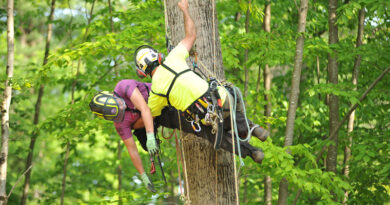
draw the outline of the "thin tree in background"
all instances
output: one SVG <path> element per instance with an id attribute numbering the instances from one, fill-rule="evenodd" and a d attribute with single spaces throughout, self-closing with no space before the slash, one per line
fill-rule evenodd
<path id="1" fill-rule="evenodd" d="M 291 94 L 290 93 L 288 113 L 286 127 L 286 134 L 284 146 L 287 147 L 291 146 L 293 144 L 294 124 L 295 119 L 296 115 L 296 110 L 298 105 L 300 88 L 300 83 L 302 64 L 303 58 L 304 40 L 304 36 L 306 24 L 306 20 L 308 5 L 308 0 L 301 0 L 299 11 L 298 34 L 296 41 L 296 50 L 294 67 L 292 79 Z M 283 205 L 287 204 L 288 192 L 288 182 L 285 177 L 280 181 L 279 190 L 279 197 L 278 204 Z M 287 150 L 289 153 L 291 151 Z"/>
<path id="2" fill-rule="evenodd" d="M 48 19 L 48 23 L 46 39 L 46 43 L 43 61 L 43 66 L 47 64 L 48 58 L 50 51 L 50 44 L 52 33 L 52 22 L 54 18 L 55 4 L 56 0 L 52 0 L 51 2 L 50 13 Z M 39 135 L 39 131 L 37 130 L 32 133 L 32 135 L 30 141 L 29 151 L 26 162 L 26 169 L 28 169 L 31 165 L 32 167 L 33 156 L 35 145 L 36 140 Z M 34 117 L 33 124 L 36 125 L 39 123 L 39 119 L 41 107 L 41 103 L 44 92 L 44 86 L 42 83 L 39 87 L 38 95 L 37 100 L 35 106 L 35 112 Z M 23 192 L 20 203 L 21 205 L 25 205 L 27 200 L 30 182 L 31 174 L 32 169 L 29 169 L 26 174 L 25 176 L 25 180 L 23 188 Z"/>
<path id="3" fill-rule="evenodd" d="M 265 89 L 264 99 L 267 103 L 264 108 L 264 115 L 268 120 L 271 116 L 271 98 L 270 91 L 271 93 L 272 74 L 271 72 L 268 64 L 266 64 L 264 68 L 264 91 Z M 266 205 L 271 205 L 272 203 L 272 180 L 270 176 L 265 176 L 264 181 L 264 200 Z M 268 0 L 265 2 L 264 15 L 264 31 L 268 33 L 270 33 L 271 29 L 271 2 L 272 1 Z M 271 125 L 268 121 L 266 125 L 267 130 L 271 133 Z"/>
<path id="4" fill-rule="evenodd" d="M 331 171 L 336 173 L 337 161 L 338 134 L 337 125 L 339 122 L 339 105 L 338 96 L 333 94 L 329 94 L 329 101 L 329 133 L 337 132 L 332 140 L 334 144 L 328 146 L 328 152 L 326 160 L 326 170 Z M 328 20 L 329 24 L 329 43 L 328 41 L 329 46 L 333 45 L 338 43 L 338 27 L 336 23 L 337 19 L 337 15 L 336 13 L 338 0 L 329 0 L 329 16 Z M 334 84 L 338 84 L 338 71 L 337 54 L 335 50 L 328 54 L 328 77 L 329 83 Z"/>
<path id="5" fill-rule="evenodd" d="M 344 166 L 345 166 L 343 171 L 344 175 L 348 178 L 349 176 L 350 168 L 349 163 L 351 156 L 351 148 L 353 139 L 352 138 L 352 134 L 354 127 L 355 110 L 354 110 L 349 117 L 348 122 L 348 143 L 345 147 L 344 156 Z M 359 11 L 358 22 L 358 27 L 356 43 L 356 48 L 358 48 L 362 45 L 364 28 L 365 10 L 365 8 L 363 8 Z M 353 75 L 352 82 L 354 86 L 353 90 L 357 90 L 357 87 L 359 71 L 361 60 L 361 56 L 357 55 L 355 59 L 354 64 Z M 344 194 L 344 199 L 343 203 L 346 203 L 348 199 L 348 193 L 347 190 Z"/>
<path id="6" fill-rule="evenodd" d="M 244 85 L 244 97 L 245 99 L 248 95 L 248 91 L 249 77 L 249 68 L 247 67 L 248 55 L 248 48 L 245 48 L 244 61 L 243 63 L 244 65 L 245 78 Z M 248 0 L 246 15 L 245 22 L 245 31 L 248 35 L 249 31 L 249 26 L 250 14 L 251 0 Z"/>
<path id="7" fill-rule="evenodd" d="M 70 143 L 68 139 L 66 139 L 66 148 L 64 162 L 63 171 L 61 195 L 60 200 L 60 204 L 63 205 L 64 201 L 65 192 L 66 186 L 67 166 L 69 158 L 70 148 Z M 74 97 L 76 89 L 77 79 L 79 74 L 81 63 L 81 57 L 78 61 L 76 72 L 74 79 L 72 83 L 71 92 L 71 102 L 72 106 L 75 102 L 75 98 Z M 87 36 L 89 31 L 89 27 L 92 20 L 92 16 L 95 4 L 95 0 L 93 0 L 92 3 L 89 15 L 87 17 L 87 23 L 85 32 L 82 39 L 82 42 L 85 42 Z"/>
<path id="8" fill-rule="evenodd" d="M 235 21 L 239 21 L 241 17 L 241 12 L 239 11 L 237 11 L 235 15 Z M 240 4 L 241 0 L 237 0 L 237 3 Z"/>
<path id="9" fill-rule="evenodd" d="M 13 77 L 14 65 L 14 15 L 13 17 L 14 9 L 14 0 L 8 0 L 7 3 L 7 58 L 6 75 L 5 88 L 3 96 L 3 100 L 1 110 L 2 115 L 1 128 L 1 140 L 0 167 L 0 205 L 7 204 L 6 186 L 7 172 L 8 149 L 9 133 L 9 110 L 12 97 L 12 86 L 9 84 Z"/>
<path id="10" fill-rule="evenodd" d="M 211 144 L 204 139 L 190 135 L 181 136 L 182 138 L 185 165 L 183 173 L 187 172 L 188 180 L 188 189 L 185 190 L 189 197 L 191 204 L 235 204 L 240 202 L 235 194 L 236 192 L 233 168 L 233 158 L 230 153 L 221 150 L 216 152 Z M 203 0 L 193 0 L 189 2 L 189 9 L 191 16 L 195 21 L 197 32 L 197 37 L 194 48 L 196 49 L 200 63 L 201 69 L 208 69 L 212 73 L 219 79 L 224 79 L 224 73 L 222 61 L 222 56 L 218 31 L 218 24 L 215 5 L 215 1 Z M 184 36 L 184 30 L 182 14 L 178 7 L 176 0 L 166 0 L 167 26 L 171 35 L 170 38 L 174 47 Z M 203 73 L 209 73 L 204 70 Z"/>
<path id="11" fill-rule="evenodd" d="M 118 185 L 118 190 L 119 194 L 118 199 L 118 204 L 122 204 L 121 189 L 122 191 L 122 168 L 120 163 L 119 162 L 118 165 L 117 169 Z M 111 0 L 108 0 L 108 4 L 110 17 L 110 28 L 112 33 L 116 32 L 115 31 L 114 23 L 113 18 L 112 9 L 112 5 Z M 118 139 L 117 144 L 117 158 L 118 162 L 122 161 L 121 160 L 122 146 L 122 140 L 120 139 Z M 117 66 L 117 62 L 114 56 L 114 64 L 115 76 L 118 77 Z"/>

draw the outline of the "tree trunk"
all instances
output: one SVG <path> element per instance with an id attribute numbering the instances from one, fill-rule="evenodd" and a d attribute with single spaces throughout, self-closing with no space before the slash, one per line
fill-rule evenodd
<path id="1" fill-rule="evenodd" d="M 243 204 L 247 204 L 247 200 L 248 196 L 247 198 L 248 192 L 248 175 L 246 174 L 244 178 L 244 187 L 243 198 L 242 202 L 243 200 Z"/>
<path id="2" fill-rule="evenodd" d="M 387 67 L 370 85 L 362 95 L 359 99 L 359 102 L 356 103 L 352 106 L 351 106 L 346 114 L 343 118 L 337 125 L 335 129 L 329 136 L 327 139 L 328 140 L 332 140 L 335 138 L 336 134 L 345 121 L 348 119 L 352 112 L 354 112 L 358 105 L 362 103 L 363 101 L 376 85 L 377 83 L 381 81 L 386 74 L 390 71 L 390 67 Z M 316 162 L 316 164 L 318 164 L 320 160 L 321 158 L 322 160 L 322 155 L 325 151 L 326 149 L 326 145 L 324 145 L 321 150 L 317 153 Z M 294 200 L 293 205 L 298 201 L 298 199 L 302 192 L 302 189 L 299 189 Z"/>
<path id="3" fill-rule="evenodd" d="M 12 86 L 9 84 L 13 77 L 14 65 L 14 15 L 13 17 L 14 9 L 14 0 L 8 0 L 7 3 L 7 56 L 6 75 L 5 88 L 3 96 L 3 100 L 1 110 L 2 115 L 1 128 L 1 143 L 0 166 L 0 205 L 7 204 L 6 186 L 7 170 L 8 151 L 9 129 L 9 111 L 12 95 Z"/>
<path id="4" fill-rule="evenodd" d="M 354 128 L 354 123 L 355 111 L 353 111 L 349 117 L 348 124 L 348 134 L 349 136 L 348 143 L 345 148 L 344 157 L 344 166 L 345 166 L 343 171 L 345 175 L 348 179 L 350 170 L 349 167 L 349 161 L 351 157 L 352 136 L 351 134 Z M 365 10 L 365 8 L 362 8 L 359 13 L 358 26 L 358 31 L 356 43 L 356 48 L 358 48 L 362 45 L 364 28 Z M 353 76 L 352 82 L 354 86 L 354 90 L 358 89 L 357 88 L 359 69 L 361 60 L 361 56 L 359 54 L 355 59 L 354 65 Z M 344 194 L 344 199 L 343 203 L 345 204 L 347 202 L 348 198 L 348 194 L 347 190 Z"/>
<path id="5" fill-rule="evenodd" d="M 248 91 L 249 77 L 249 68 L 247 67 L 248 55 L 248 50 L 246 47 L 245 51 L 244 62 L 243 61 L 245 74 L 244 89 L 244 97 L 245 99 L 248 95 Z M 248 7 L 246 12 L 245 27 L 245 32 L 248 33 L 249 33 L 249 26 L 250 14 L 251 0 L 249 0 L 248 3 Z"/>
<path id="6" fill-rule="evenodd" d="M 272 75 L 268 64 L 266 64 L 264 68 L 264 88 L 265 92 L 264 99 L 267 103 L 264 108 L 264 115 L 267 119 L 272 116 L 271 115 L 271 97 L 270 93 L 271 89 Z M 270 176 L 265 176 L 264 181 L 264 200 L 266 205 L 271 205 L 272 203 L 272 180 Z M 270 33 L 271 27 L 271 1 L 267 0 L 265 4 L 264 13 L 264 31 Z M 268 121 L 267 125 L 267 129 L 271 134 L 271 125 Z"/>
<path id="7" fill-rule="evenodd" d="M 112 14 L 112 7 L 111 0 L 108 0 L 109 11 L 110 15 L 110 24 L 111 32 L 115 33 L 113 32 L 115 32 L 113 19 Z"/>
<path id="8" fill-rule="evenodd" d="M 52 22 L 54 18 L 54 16 L 55 4 L 56 0 L 52 0 L 51 2 L 50 13 L 48 19 L 48 23 L 47 34 L 46 39 L 45 52 L 43 60 L 43 65 L 46 65 L 47 63 L 50 50 L 50 44 L 52 33 Z M 44 93 L 44 86 L 42 83 L 39 88 L 37 100 L 35 106 L 35 111 L 33 123 L 36 125 L 39 123 L 39 118 L 42 98 Z M 32 164 L 33 156 L 35 145 L 36 140 L 39 135 L 38 131 L 34 132 L 33 131 L 30 142 L 29 151 L 26 162 L 26 169 L 28 169 Z M 23 194 L 22 195 L 20 204 L 25 205 L 26 203 L 27 198 L 29 189 L 31 174 L 32 169 L 29 169 L 26 174 L 25 179 L 23 190 Z"/>
<path id="9" fill-rule="evenodd" d="M 329 45 L 336 44 L 338 43 L 338 28 L 336 22 L 337 20 L 337 16 L 336 12 L 337 8 L 337 0 L 329 0 Z M 329 119 L 330 133 L 332 133 L 336 128 L 339 121 L 339 107 L 338 96 L 331 94 L 329 96 Z M 336 173 L 337 159 L 338 135 L 338 130 L 333 140 L 334 144 L 328 147 L 328 154 L 326 160 L 326 170 L 331 171 Z M 338 84 L 338 76 L 337 53 L 333 49 L 332 53 L 328 53 L 328 75 L 329 83 L 334 84 Z"/>
<path id="10" fill-rule="evenodd" d="M 66 145 L 66 150 L 63 169 L 62 186 L 60 187 L 62 187 L 61 191 L 60 204 L 63 205 L 64 201 L 65 192 L 66 184 L 67 169 L 67 165 L 69 157 L 70 148 L 70 144 L 68 141 Z"/>
<path id="11" fill-rule="evenodd" d="M 320 73 L 321 75 L 320 70 L 320 61 L 319 56 L 316 56 L 316 72 L 317 76 L 316 81 L 317 79 L 317 84 L 320 84 Z M 321 95 L 319 92 L 318 97 L 321 102 Z"/>
<path id="12" fill-rule="evenodd" d="M 235 15 L 235 21 L 239 21 L 241 17 L 241 12 L 239 11 L 237 11 Z M 239 5 L 241 1 L 239 0 L 237 0 L 237 1 Z M 241 10 L 239 8 L 238 6 L 238 10 Z"/>
<path id="13" fill-rule="evenodd" d="M 117 168 L 118 182 L 118 193 L 119 191 L 118 200 L 118 204 L 122 204 L 121 192 L 122 186 L 122 169 L 121 164 L 119 163 Z M 110 30 L 113 34 L 115 31 L 114 24 L 112 14 L 112 7 L 111 0 L 108 0 L 108 4 L 110 17 Z M 120 163 L 121 160 L 121 151 L 122 153 L 121 139 L 118 140 L 117 151 L 118 151 L 117 155 L 117 159 Z M 115 76 L 118 77 L 118 73 L 116 67 L 117 63 L 114 55 L 114 64 Z"/>
<path id="14" fill-rule="evenodd" d="M 188 189 L 185 190 L 192 204 L 232 204 L 239 203 L 239 199 L 236 194 L 235 180 L 233 168 L 233 158 L 231 154 L 222 150 L 216 152 L 211 144 L 205 140 L 191 135 L 182 136 L 182 142 L 185 159 L 184 176 L 187 172 L 188 180 Z M 215 1 L 203 0 L 194 0 L 189 2 L 189 8 L 192 18 L 196 19 L 197 37 L 195 48 L 196 48 L 202 69 L 207 69 L 219 79 L 223 79 L 224 75 L 219 37 L 217 26 L 217 20 L 215 8 Z M 184 37 L 184 27 L 182 14 L 177 5 L 177 1 L 173 0 L 166 0 L 166 5 L 167 19 L 171 42 L 175 45 Z"/>
<path id="15" fill-rule="evenodd" d="M 119 205 L 123 204 L 121 196 L 122 184 L 122 168 L 120 163 L 119 163 L 117 169 L 118 179 L 118 190 L 119 194 L 118 199 L 118 203 Z M 118 149 L 117 149 L 118 151 L 117 156 L 118 162 L 122 161 L 121 160 L 122 146 L 122 141 L 120 138 L 118 141 Z"/>
<path id="16" fill-rule="evenodd" d="M 68 159 L 69 161 L 70 144 L 69 140 L 67 140 L 66 151 L 65 149 L 66 152 L 64 160 L 63 171 L 62 185 L 61 196 L 61 205 L 63 205 L 65 194 L 66 185 L 67 169 Z M 75 99 L 74 95 L 75 95 L 77 80 L 77 76 L 78 78 L 81 62 L 81 57 L 78 61 L 75 77 L 72 83 L 71 92 L 71 104 L 73 104 L 75 103 Z M 86 39 L 88 34 L 90 24 L 92 20 L 92 17 L 95 4 L 95 0 L 93 0 L 87 21 L 87 26 L 85 32 L 83 36 L 83 43 Z"/>
<path id="17" fill-rule="evenodd" d="M 299 12 L 298 33 L 298 37 L 296 40 L 296 51 L 294 67 L 293 75 L 292 80 L 291 94 L 290 95 L 288 113 L 286 127 L 286 134 L 284 146 L 288 147 L 292 145 L 293 141 L 294 127 L 294 123 L 296 115 L 296 111 L 298 104 L 300 88 L 300 81 L 302 65 L 303 58 L 304 40 L 304 36 L 306 23 L 306 19 L 308 6 L 308 0 L 301 0 Z M 288 182 L 284 177 L 280 183 L 279 190 L 279 199 L 278 204 L 287 204 L 288 192 Z"/>
<path id="18" fill-rule="evenodd" d="M 27 37 L 28 33 L 27 35 L 26 31 L 23 26 L 23 23 L 20 23 L 19 29 L 20 31 L 20 36 L 19 40 L 20 42 L 21 48 L 25 48 L 27 45 Z"/>

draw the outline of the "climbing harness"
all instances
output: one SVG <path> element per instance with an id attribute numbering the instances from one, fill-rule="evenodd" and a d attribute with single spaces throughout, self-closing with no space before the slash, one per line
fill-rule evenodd
<path id="1" fill-rule="evenodd" d="M 185 119 L 190 123 L 192 127 L 195 132 L 201 132 L 201 127 L 200 122 L 205 119 L 205 123 L 209 125 L 213 125 L 213 132 L 217 134 L 214 146 L 215 149 L 219 149 L 222 140 L 223 132 L 223 127 L 222 104 L 221 99 L 217 90 L 218 84 L 215 78 L 212 78 L 209 82 L 209 89 L 204 96 L 193 103 L 184 113 Z M 152 90 L 150 91 L 154 94 L 166 98 L 168 103 L 168 106 L 172 106 L 169 97 L 170 92 L 174 86 L 177 79 L 183 74 L 192 71 L 191 69 L 187 69 L 182 71 L 178 73 L 163 63 L 162 66 L 170 72 L 175 75 L 166 93 L 167 94 L 157 93 Z M 207 110 L 207 113 L 204 111 Z M 207 116 L 207 120 L 205 117 Z"/>
<path id="2" fill-rule="evenodd" d="M 157 93 L 152 90 L 150 91 L 154 94 L 159 96 L 164 97 L 166 98 L 169 106 L 171 106 L 170 100 L 169 99 L 169 95 L 178 77 L 183 74 L 187 72 L 191 71 L 191 69 L 187 69 L 182 71 L 178 73 L 176 72 L 172 69 L 163 63 L 160 65 L 162 66 L 170 72 L 174 74 L 175 76 L 172 81 L 170 85 L 166 94 Z"/>

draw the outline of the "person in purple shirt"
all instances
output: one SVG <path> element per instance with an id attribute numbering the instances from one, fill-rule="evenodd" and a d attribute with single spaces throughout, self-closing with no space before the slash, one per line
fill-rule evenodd
<path id="1" fill-rule="evenodd" d="M 158 148 L 155 137 L 156 130 L 159 125 L 169 128 L 176 129 L 181 128 L 184 132 L 193 134 L 197 136 L 205 139 L 212 143 L 215 141 L 215 134 L 212 134 L 211 127 L 202 125 L 201 131 L 195 132 L 189 123 L 186 123 L 185 118 L 180 118 L 181 122 L 179 122 L 178 115 L 178 111 L 172 107 L 167 107 L 163 109 L 161 115 L 153 119 L 148 106 L 147 105 L 151 84 L 139 82 L 134 80 L 126 79 L 117 83 L 113 94 L 106 93 L 102 95 L 101 92 L 95 95 L 91 100 L 90 107 L 93 113 L 102 118 L 114 121 L 114 125 L 117 132 L 125 144 L 131 159 L 141 177 L 144 184 L 150 191 L 155 192 L 153 184 L 150 180 L 145 171 L 136 145 L 133 137 L 133 133 L 137 137 L 144 150 L 148 151 L 152 155 L 158 152 Z M 264 155 L 261 149 L 254 147 L 247 142 L 240 142 L 241 157 L 245 158 L 249 155 L 256 163 L 261 163 L 263 159 Z M 230 133 L 224 132 L 221 144 L 221 148 L 232 153 L 232 143 Z M 120 109 L 116 110 L 116 115 L 111 115 L 114 107 L 110 105 L 119 105 Z M 235 154 L 238 154 L 238 147 L 236 146 Z M 109 110 L 104 110 L 107 106 Z"/>
<path id="2" fill-rule="evenodd" d="M 150 191 L 155 192 L 153 185 L 145 171 L 136 145 L 132 135 L 132 130 L 145 128 L 146 132 L 146 138 L 138 138 L 145 150 L 145 139 L 146 141 L 146 150 L 152 155 L 158 152 L 158 147 L 155 138 L 153 120 L 149 107 L 147 105 L 148 95 L 151 85 L 150 83 L 144 83 L 128 79 L 119 81 L 114 90 L 114 95 L 123 98 L 127 106 L 126 110 L 124 113 L 123 120 L 119 122 L 113 122 L 117 132 L 123 141 L 127 149 L 131 159 L 141 178 L 144 184 Z"/>

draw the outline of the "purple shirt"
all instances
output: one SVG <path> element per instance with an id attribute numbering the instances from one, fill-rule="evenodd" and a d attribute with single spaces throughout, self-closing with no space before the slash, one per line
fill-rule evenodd
<path id="1" fill-rule="evenodd" d="M 124 99 L 126 103 L 127 107 L 132 108 L 130 109 L 135 109 L 135 105 L 131 102 L 130 98 L 135 88 L 139 88 L 138 89 L 144 98 L 147 104 L 149 95 L 148 92 L 150 91 L 151 87 L 151 83 L 144 83 L 133 80 L 127 79 L 126 80 L 122 80 L 118 83 L 117 84 L 114 90 L 115 94 Z M 123 140 L 125 140 L 132 137 L 132 132 L 131 132 L 133 124 L 140 118 L 141 118 L 141 114 L 139 112 L 125 111 L 124 118 L 125 119 L 121 122 L 114 122 L 114 123 L 116 130 L 122 139 Z"/>

